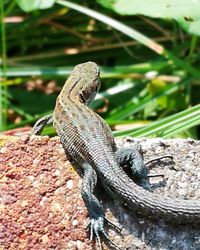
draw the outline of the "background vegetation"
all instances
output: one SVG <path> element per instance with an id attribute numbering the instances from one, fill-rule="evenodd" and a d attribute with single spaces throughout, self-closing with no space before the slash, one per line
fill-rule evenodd
<path id="1" fill-rule="evenodd" d="M 150 0 L 146 1 L 134 0 L 97 0 L 74 1 L 54 0 L 3 0 L 1 4 L 1 68 L 0 75 L 1 79 L 0 90 L 0 130 L 2 131 L 33 124 L 39 117 L 52 112 L 55 104 L 55 100 L 67 77 L 75 65 L 89 60 L 97 62 L 101 69 L 102 84 L 101 91 L 92 106 L 112 127 L 116 136 L 128 135 L 133 136 L 192 137 L 198 139 L 200 135 L 199 127 L 200 121 L 200 73 L 199 69 L 200 61 L 200 50 L 198 37 L 200 33 L 200 0 L 193 1 L 189 0 Z M 43 132 L 52 134 L 56 132 L 51 127 Z"/>

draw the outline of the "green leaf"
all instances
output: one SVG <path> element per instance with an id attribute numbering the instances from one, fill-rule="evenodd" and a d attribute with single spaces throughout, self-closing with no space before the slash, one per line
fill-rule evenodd
<path id="1" fill-rule="evenodd" d="M 196 18 L 196 21 L 195 18 L 191 19 L 187 19 L 185 16 L 185 18 L 181 17 L 176 19 L 184 30 L 192 34 L 194 34 L 200 36 L 200 28 L 199 30 L 200 24 L 200 17 Z"/>
<path id="2" fill-rule="evenodd" d="M 198 17 L 198 16 L 200 12 L 200 2 L 199 0 L 193 1 L 195 0 L 175 0 L 177 1 L 171 0 L 147 0 L 149 1 L 136 0 L 132 1 L 128 0 L 97 0 L 98 2 L 107 7 L 112 7 L 112 9 L 120 14 L 128 15 L 137 14 L 141 14 L 153 17 L 161 18 L 177 18 L 185 16 L 190 17 Z"/>
<path id="3" fill-rule="evenodd" d="M 38 9 L 45 9 L 49 8 L 53 6 L 55 2 L 55 0 L 17 0 L 17 3 L 22 10 L 26 12 L 28 12 Z"/>
<path id="4" fill-rule="evenodd" d="M 174 19 L 179 22 L 179 23 L 187 32 L 195 34 L 200 35 L 199 27 L 200 21 L 200 0 L 176 0 L 178 1 L 170 0 L 150 0 L 146 1 L 138 0 L 131 1 L 127 0 L 97 0 L 100 4 L 107 8 L 109 8 L 118 13 L 122 15 L 133 15 L 140 14 L 155 18 L 165 18 Z"/>

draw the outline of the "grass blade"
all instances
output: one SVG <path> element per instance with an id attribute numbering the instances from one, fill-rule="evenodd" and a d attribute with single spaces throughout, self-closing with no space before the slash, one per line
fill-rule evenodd
<path id="1" fill-rule="evenodd" d="M 178 113 L 157 121 L 140 129 L 135 130 L 135 129 L 130 130 L 132 129 L 121 131 L 117 131 L 113 133 L 116 136 L 131 136 L 135 137 L 150 136 L 154 136 L 154 135 L 166 137 L 171 136 L 177 133 L 185 130 L 196 125 L 200 124 L 200 104 L 193 107 Z"/>

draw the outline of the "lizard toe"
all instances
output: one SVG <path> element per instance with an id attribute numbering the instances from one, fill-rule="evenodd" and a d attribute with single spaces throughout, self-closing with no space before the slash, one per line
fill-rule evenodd
<path id="1" fill-rule="evenodd" d="M 101 233 L 105 232 L 104 229 L 104 218 L 100 217 L 93 219 L 91 219 L 90 224 L 90 240 L 93 240 L 95 234 L 96 240 L 97 238 L 98 246 L 99 250 L 102 250 L 102 245 L 100 235 Z"/>
<path id="2" fill-rule="evenodd" d="M 98 217 L 100 218 L 92 219 L 91 218 L 90 225 L 90 240 L 92 240 L 95 233 L 96 240 L 97 238 L 98 248 L 100 250 L 102 250 L 102 246 L 100 234 L 101 235 L 117 250 L 123 250 L 117 246 L 109 237 L 107 233 L 105 232 L 104 225 L 104 218 L 102 217 Z"/>

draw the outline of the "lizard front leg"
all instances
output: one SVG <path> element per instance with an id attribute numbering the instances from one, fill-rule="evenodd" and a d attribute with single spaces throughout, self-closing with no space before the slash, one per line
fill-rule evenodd
<path id="1" fill-rule="evenodd" d="M 104 226 L 105 216 L 100 204 L 99 200 L 96 197 L 93 192 L 97 182 L 97 175 L 93 168 L 87 163 L 82 163 L 81 166 L 84 172 L 82 183 L 81 194 L 88 211 L 90 218 L 90 240 L 92 240 L 95 233 L 95 235 L 97 239 L 99 250 L 102 250 L 102 246 L 100 236 L 101 233 L 105 238 L 107 240 L 114 246 L 115 246 L 115 249 L 120 249 L 115 243 L 110 240 L 106 232 L 105 231 Z"/>
<path id="2" fill-rule="evenodd" d="M 104 229 L 104 218 L 105 216 L 103 211 L 100 205 L 100 203 L 96 197 L 93 193 L 97 182 L 97 177 L 96 173 L 90 165 L 86 163 L 83 163 L 82 166 L 84 173 L 83 179 L 82 182 L 81 194 L 88 211 L 90 218 L 90 240 L 94 239 L 93 238 L 93 234 L 95 233 L 98 242 L 99 248 L 100 249 L 102 249 L 100 237 L 99 233 L 103 233 L 104 236 L 108 237 Z"/>
<path id="3" fill-rule="evenodd" d="M 53 123 L 53 114 L 48 114 L 50 115 L 46 115 L 40 118 L 34 125 L 32 129 L 32 135 L 35 135 L 40 134 L 40 133 L 46 125 L 48 125 L 52 123 Z"/>

